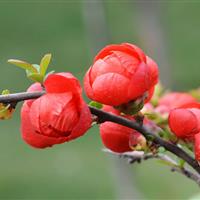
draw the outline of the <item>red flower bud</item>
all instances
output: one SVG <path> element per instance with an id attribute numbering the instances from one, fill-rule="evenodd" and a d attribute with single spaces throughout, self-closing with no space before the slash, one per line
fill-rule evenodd
<path id="1" fill-rule="evenodd" d="M 171 111 L 169 115 L 169 126 L 171 130 L 178 138 L 185 139 L 193 140 L 196 133 L 197 134 L 200 130 L 200 109 L 198 108 L 179 108 Z"/>
<path id="2" fill-rule="evenodd" d="M 84 80 L 84 85 L 87 96 L 93 100 L 97 101 L 101 103 L 109 105 L 116 106 L 127 103 L 145 95 L 148 100 L 151 98 L 155 84 L 158 82 L 158 68 L 156 63 L 152 59 L 145 55 L 141 49 L 134 45 L 128 43 L 124 43 L 119 45 L 109 45 L 102 49 L 95 58 L 93 65 L 89 69 L 86 74 Z"/>
<path id="3" fill-rule="evenodd" d="M 191 96 L 190 94 L 177 92 L 172 92 L 174 93 L 169 93 L 163 96 L 159 101 L 157 110 L 159 110 L 159 109 L 163 111 L 168 112 L 173 109 L 175 108 L 179 108 L 187 105 L 193 103 L 197 103 L 196 99 Z"/>
<path id="4" fill-rule="evenodd" d="M 132 129 L 112 122 L 105 122 L 100 125 L 100 133 L 102 141 L 106 148 L 107 148 L 115 152 L 121 153 L 134 150 L 140 148 L 140 150 L 146 146 L 146 140 L 143 135 Z M 119 115 L 119 112 L 113 109 L 112 107 L 108 106 L 104 106 L 103 110 L 104 110 L 108 112 L 112 112 L 114 114 Z M 131 117 L 126 117 L 133 120 L 135 120 Z"/>
<path id="5" fill-rule="evenodd" d="M 49 147 L 55 144 L 66 142 L 81 136 L 87 131 L 91 124 L 91 114 L 88 107 L 81 97 L 81 88 L 77 79 L 69 73 L 59 73 L 55 74 L 50 74 L 44 82 L 46 94 L 35 100 L 31 100 L 25 101 L 22 107 L 21 114 L 21 119 L 22 121 L 21 126 L 22 136 L 25 141 L 32 146 L 38 148 L 42 148 Z M 42 89 L 39 83 L 34 83 L 27 91 L 41 91 Z"/>

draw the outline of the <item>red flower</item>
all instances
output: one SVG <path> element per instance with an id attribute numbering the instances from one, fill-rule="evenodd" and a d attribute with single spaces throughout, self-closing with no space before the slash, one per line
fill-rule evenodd
<path id="1" fill-rule="evenodd" d="M 168 113 L 171 110 L 175 108 L 179 108 L 185 106 L 186 106 L 192 103 L 197 103 L 196 99 L 191 96 L 190 94 L 178 92 L 173 92 L 165 95 L 159 100 L 158 107 L 156 109 L 157 111 L 162 113 L 164 112 Z"/>
<path id="2" fill-rule="evenodd" d="M 74 76 L 69 73 L 56 73 L 48 76 L 44 83 L 46 94 L 35 100 L 31 100 L 25 101 L 22 107 L 21 114 L 22 123 L 21 126 L 22 136 L 25 141 L 32 146 L 38 148 L 42 148 L 49 147 L 55 144 L 66 142 L 81 136 L 87 131 L 91 124 L 91 114 L 88 107 L 81 97 L 81 88 L 78 81 Z M 34 83 L 27 91 L 40 91 L 43 89 L 39 83 Z"/>
<path id="3" fill-rule="evenodd" d="M 93 100 L 97 101 L 101 103 L 109 105 L 116 106 L 127 103 L 145 95 L 147 95 L 148 100 L 150 99 L 153 93 L 154 87 L 158 80 L 158 70 L 157 65 L 152 59 L 145 55 L 141 49 L 134 45 L 128 43 L 124 43 L 119 45 L 109 45 L 102 49 L 95 58 L 93 65 L 89 69 L 86 74 L 84 80 L 84 85 L 87 96 Z"/>
<path id="4" fill-rule="evenodd" d="M 190 108 L 178 108 L 171 111 L 169 115 L 169 125 L 171 130 L 178 138 L 185 139 L 193 140 L 195 135 L 196 134 L 200 132 L 200 109 L 199 104 L 196 104 L 196 107 Z"/>
<path id="5" fill-rule="evenodd" d="M 138 132 L 130 128 L 111 122 L 105 122 L 100 125 L 100 133 L 103 144 L 109 149 L 115 152 L 121 153 L 129 151 L 131 151 L 135 148 L 139 146 L 141 148 L 146 146 L 146 141 L 144 137 Z M 120 113 L 116 110 L 109 106 L 104 106 L 103 110 L 108 112 L 112 112 L 113 114 L 120 115 Z M 134 119 L 130 117 L 126 117 L 133 120 L 135 120 Z"/>

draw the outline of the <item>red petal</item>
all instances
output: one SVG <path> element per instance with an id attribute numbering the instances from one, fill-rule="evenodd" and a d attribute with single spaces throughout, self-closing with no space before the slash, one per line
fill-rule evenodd
<path id="1" fill-rule="evenodd" d="M 136 48 L 130 48 L 130 46 L 127 46 L 127 42 L 124 46 L 124 44 L 114 45 L 116 44 L 110 45 L 109 45 L 103 48 L 97 55 L 94 60 L 95 63 L 98 59 L 102 59 L 108 55 L 112 54 L 115 51 L 120 51 L 128 54 L 133 56 L 139 60 L 142 61 L 141 59 L 144 59 L 140 57 L 140 52 L 137 51 Z"/>
<path id="2" fill-rule="evenodd" d="M 122 152 L 131 151 L 131 149 L 129 145 L 129 138 L 130 134 L 132 131 L 132 129 L 126 127 L 110 122 L 106 122 L 100 125 L 100 133 L 103 144 L 109 149 L 115 152 L 122 153 Z"/>
<path id="3" fill-rule="evenodd" d="M 33 147 L 38 148 L 43 148 L 50 147 L 55 144 L 59 144 L 67 141 L 67 137 L 63 137 L 55 138 L 42 135 L 34 131 L 33 126 L 32 128 L 31 121 L 29 115 L 30 109 L 27 104 L 26 102 L 25 102 L 22 107 L 21 112 L 21 129 L 22 137 L 26 143 L 27 143 Z"/>
<path id="4" fill-rule="evenodd" d="M 182 107 L 180 108 L 186 107 L 184 108 L 189 107 L 186 105 L 193 105 L 193 103 L 196 103 L 196 100 L 190 95 L 186 93 L 172 92 L 174 93 L 169 93 L 162 97 L 159 101 L 159 105 L 164 105 L 168 107 L 169 107 L 169 109 L 179 108 Z"/>
<path id="5" fill-rule="evenodd" d="M 135 52 L 136 50 L 140 58 L 140 60 L 146 63 L 146 56 L 142 50 L 140 48 L 133 44 L 129 43 L 121 43 L 124 45 L 132 49 L 135 49 Z"/>
<path id="6" fill-rule="evenodd" d="M 117 73 L 125 75 L 128 75 L 128 73 L 126 73 L 124 66 L 123 66 L 118 57 L 117 57 L 113 54 L 106 57 L 102 60 L 102 59 L 97 60 L 94 64 L 91 69 L 91 82 L 92 84 L 97 77 L 106 73 Z"/>
<path id="7" fill-rule="evenodd" d="M 183 108 L 196 108 L 200 109 L 200 103 L 196 102 L 192 102 L 194 103 L 188 103 L 185 105 L 180 107 Z M 195 101 L 197 100 L 195 99 L 194 99 Z"/>
<path id="8" fill-rule="evenodd" d="M 81 136 L 85 134 L 87 130 L 91 127 L 92 119 L 91 113 L 86 103 L 84 102 L 82 102 L 82 108 L 80 112 L 80 115 L 79 120 L 74 128 L 68 138 L 70 139 L 68 140 L 71 140 Z"/>
<path id="9" fill-rule="evenodd" d="M 175 109 L 170 112 L 168 120 L 171 131 L 176 134 L 177 137 L 185 139 L 186 138 L 191 138 L 197 133 L 198 129 L 198 124 L 197 119 L 194 113 L 191 111 L 187 109 Z"/>
<path id="10" fill-rule="evenodd" d="M 129 78 L 131 78 L 134 74 L 138 68 L 140 63 L 140 61 L 133 56 L 127 54 L 123 52 L 121 52 L 115 51 L 114 54 L 117 58 L 120 61 L 118 61 L 121 65 L 123 68 L 123 73 L 121 73 Z"/>
<path id="11" fill-rule="evenodd" d="M 71 93 L 63 93 L 61 94 L 48 94 L 44 95 L 35 101 L 33 103 L 31 107 L 30 114 L 31 122 L 35 129 L 36 130 L 42 134 L 56 137 L 59 135 L 58 134 L 55 130 L 59 131 L 61 135 L 63 135 L 68 132 L 72 130 L 72 127 L 77 123 L 78 117 L 78 112 L 75 107 L 75 105 L 70 106 L 70 101 L 72 100 L 72 96 Z"/>
<path id="12" fill-rule="evenodd" d="M 150 80 L 151 84 L 155 85 L 156 84 L 158 83 L 158 78 L 159 74 L 158 67 L 154 60 L 153 60 L 149 57 L 147 55 L 147 65 L 149 66 L 150 70 Z"/>
<path id="13" fill-rule="evenodd" d="M 141 64 L 131 80 L 131 81 L 128 88 L 129 97 L 130 99 L 134 99 L 141 96 L 146 92 L 152 87 L 152 85 L 150 81 L 150 71 L 146 64 L 145 63 L 141 63 Z"/>
<path id="14" fill-rule="evenodd" d="M 145 103 L 149 102 L 151 99 L 154 93 L 155 87 L 154 85 L 152 88 L 151 87 L 149 91 L 148 92 L 146 100 L 145 98 Z"/>
<path id="15" fill-rule="evenodd" d="M 59 73 L 55 74 L 52 74 L 48 76 L 44 82 L 45 90 L 46 88 L 47 93 L 58 93 L 71 92 L 76 93 L 80 95 L 81 93 L 81 88 L 79 82 L 72 74 L 68 73 Z"/>
<path id="16" fill-rule="evenodd" d="M 193 112 L 193 115 L 194 113 L 196 117 L 198 122 L 198 130 L 200 133 L 200 109 L 194 108 L 190 108 L 192 109 L 187 109 Z"/>
<path id="17" fill-rule="evenodd" d="M 91 72 L 91 68 L 89 68 L 89 69 L 86 73 L 86 74 L 84 78 L 84 89 L 87 96 L 91 99 L 93 99 L 94 98 L 92 86 L 91 87 L 92 84 L 90 79 L 92 78 L 90 78 L 91 74 L 90 76 Z"/>
<path id="18" fill-rule="evenodd" d="M 129 82 L 131 81 L 125 77 L 119 74 L 112 73 L 108 73 L 97 77 L 94 82 L 92 86 L 94 94 L 94 100 L 104 104 L 116 106 L 127 102 L 129 101 L 126 88 L 128 88 Z"/>
<path id="19" fill-rule="evenodd" d="M 27 90 L 27 92 L 39 92 L 43 90 L 43 89 L 40 83 L 35 83 L 31 85 Z M 32 100 L 28 100 L 26 101 L 29 107 L 30 106 L 32 105 L 30 104 L 34 103 L 32 102 L 36 100 L 34 99 Z"/>

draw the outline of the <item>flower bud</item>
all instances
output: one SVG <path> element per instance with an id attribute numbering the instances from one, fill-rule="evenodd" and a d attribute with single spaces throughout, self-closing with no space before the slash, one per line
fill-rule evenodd
<path id="1" fill-rule="evenodd" d="M 177 108 L 179 109 L 175 109 L 170 112 L 168 120 L 169 122 L 169 126 L 171 130 L 178 138 L 182 139 L 186 139 L 193 140 L 196 133 L 197 134 L 200 130 L 200 109 L 198 108 Z"/>
<path id="2" fill-rule="evenodd" d="M 158 82 L 158 68 L 156 63 L 152 59 L 145 55 L 141 49 L 134 45 L 127 43 L 116 45 L 109 45 L 102 49 L 97 55 L 94 60 L 94 62 L 87 72 L 84 79 L 84 86 L 87 96 L 93 100 L 107 105 L 116 106 L 129 103 L 134 101 L 146 94 L 145 102 L 149 101 L 152 96 L 155 84 Z"/>
<path id="3" fill-rule="evenodd" d="M 58 73 L 49 75 L 44 82 L 44 87 L 47 93 L 35 100 L 31 100 L 25 101 L 22 107 L 21 114 L 21 126 L 22 136 L 25 141 L 32 146 L 38 148 L 43 148 L 69 141 L 81 136 L 88 130 L 91 124 L 91 114 L 88 107 L 81 97 L 81 88 L 78 81 L 74 76 L 69 73 Z M 39 83 L 34 83 L 27 91 L 41 91 L 42 89 Z"/>
<path id="4" fill-rule="evenodd" d="M 127 127 L 111 122 L 105 122 L 100 125 L 100 134 L 102 141 L 106 148 L 107 148 L 115 152 L 121 153 L 134 150 L 141 150 L 145 148 L 146 146 L 146 139 L 139 133 L 137 131 Z M 111 112 L 117 115 L 120 115 L 118 111 L 114 110 L 112 107 L 108 106 L 104 106 L 103 110 L 109 112 Z M 133 120 L 134 120 L 132 117 L 128 116 L 126 118 Z"/>

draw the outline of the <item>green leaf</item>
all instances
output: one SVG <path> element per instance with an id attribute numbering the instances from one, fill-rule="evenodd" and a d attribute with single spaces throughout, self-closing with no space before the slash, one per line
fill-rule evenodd
<path id="1" fill-rule="evenodd" d="M 6 89 L 2 91 L 2 95 L 6 95 L 10 94 L 10 91 Z"/>
<path id="2" fill-rule="evenodd" d="M 45 56 L 41 59 L 40 66 L 40 74 L 44 76 L 45 76 L 45 74 L 47 70 L 49 64 L 52 56 L 50 55 L 52 54 L 48 54 L 44 55 Z"/>
<path id="3" fill-rule="evenodd" d="M 33 73 L 38 71 L 33 67 L 33 65 L 24 61 L 19 60 L 15 59 L 9 59 L 8 62 L 9 63 L 13 64 L 23 69 L 31 71 Z"/>
<path id="4" fill-rule="evenodd" d="M 36 72 L 40 74 L 40 65 L 36 64 L 32 64 L 32 66 L 38 71 Z"/>
<path id="5" fill-rule="evenodd" d="M 101 109 L 103 106 L 101 103 L 93 101 L 92 101 L 88 104 L 91 106 L 96 108 Z"/>
<path id="6" fill-rule="evenodd" d="M 37 73 L 31 73 L 30 71 L 26 71 L 27 75 L 28 78 L 34 81 L 42 83 L 43 81 L 43 76 L 41 74 Z"/>

